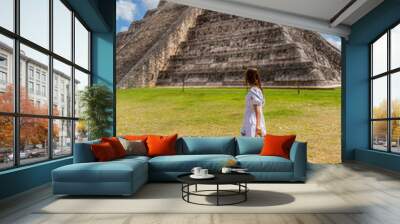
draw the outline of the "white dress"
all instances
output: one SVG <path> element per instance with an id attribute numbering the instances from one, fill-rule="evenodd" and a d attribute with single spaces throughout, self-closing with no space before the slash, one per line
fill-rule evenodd
<path id="1" fill-rule="evenodd" d="M 252 87 L 249 91 L 246 97 L 246 106 L 245 111 L 242 128 L 241 129 L 241 133 L 243 136 L 256 137 L 256 114 L 255 110 L 254 105 L 260 106 L 261 108 L 261 113 L 259 118 L 260 120 L 260 128 L 263 136 L 267 135 L 266 134 L 265 122 L 264 117 L 263 110 L 264 102 L 264 97 L 262 91 L 257 87 Z"/>

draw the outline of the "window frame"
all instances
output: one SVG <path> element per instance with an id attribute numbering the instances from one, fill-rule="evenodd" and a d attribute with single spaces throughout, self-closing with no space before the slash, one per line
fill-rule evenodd
<path id="1" fill-rule="evenodd" d="M 392 151 L 392 129 L 391 125 L 392 121 L 399 121 L 400 117 L 392 117 L 392 100 L 391 96 L 392 86 L 391 84 L 392 76 L 400 72 L 400 67 L 391 69 L 391 56 L 392 58 L 391 49 L 391 30 L 396 27 L 400 25 L 400 20 L 392 25 L 374 39 L 368 44 L 369 50 L 369 114 L 369 150 L 384 152 L 392 154 L 400 154 L 400 152 L 396 152 Z M 373 118 L 373 92 L 374 88 L 373 85 L 373 81 L 382 77 L 386 77 L 387 94 L 386 117 L 384 118 Z M 373 75 L 373 44 L 386 34 L 387 36 L 387 64 L 387 68 L 385 72 L 379 74 Z M 378 121 L 387 122 L 387 126 L 386 135 L 387 135 L 386 142 L 386 151 L 380 150 L 374 147 L 374 140 L 373 123 Z"/>
<path id="2" fill-rule="evenodd" d="M 10 116 L 13 120 L 13 153 L 14 157 L 13 166 L 10 167 L 0 168 L 0 172 L 6 170 L 15 169 L 19 167 L 27 166 L 56 159 L 56 160 L 72 156 L 74 151 L 75 135 L 75 123 L 81 119 L 75 116 L 75 108 L 71 107 L 71 116 L 59 116 L 53 115 L 53 59 L 57 60 L 67 65 L 71 66 L 71 83 L 74 84 L 75 80 L 75 69 L 87 74 L 89 78 L 88 86 L 92 86 L 92 59 L 91 55 L 92 45 L 91 41 L 92 31 L 80 16 L 72 8 L 65 0 L 58 0 L 63 4 L 71 11 L 71 16 L 70 20 L 72 29 L 71 32 L 71 58 L 67 59 L 53 51 L 53 23 L 54 19 L 53 14 L 53 0 L 49 0 L 49 48 L 47 49 L 20 35 L 20 0 L 13 0 L 14 19 L 14 32 L 0 26 L 0 34 L 13 40 L 14 47 L 12 57 L 13 57 L 12 72 L 14 83 L 14 87 L 13 112 L 4 112 L 0 111 L 0 115 L 5 117 Z M 20 47 L 21 43 L 22 44 L 48 56 L 49 60 L 48 67 L 48 83 L 46 87 L 48 101 L 47 101 L 49 109 L 47 115 L 21 113 L 20 108 L 20 63 L 21 65 Z M 28 118 L 42 118 L 47 119 L 48 125 L 47 147 L 48 153 L 48 157 L 40 161 L 31 163 L 21 164 L 20 157 L 20 119 L 25 117 Z M 53 143 L 53 121 L 62 120 L 71 121 L 71 151 L 70 155 L 56 156 L 53 155 L 54 150 Z M 75 27 L 74 23 L 76 17 L 88 32 L 89 38 L 88 48 L 89 66 L 87 70 L 75 63 Z M 73 106 L 75 102 L 75 90 L 74 85 L 71 85 L 72 101 Z M 33 81 L 35 86 L 36 74 L 36 70 L 33 70 Z M 30 74 L 26 73 L 26 81 L 30 80 Z M 41 83 L 41 78 L 38 82 Z"/>

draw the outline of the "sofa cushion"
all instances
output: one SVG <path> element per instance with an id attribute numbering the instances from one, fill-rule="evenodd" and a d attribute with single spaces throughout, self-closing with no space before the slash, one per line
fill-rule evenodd
<path id="1" fill-rule="evenodd" d="M 96 159 L 96 161 L 100 161 L 101 162 L 113 160 L 118 158 L 114 149 L 113 150 L 113 146 L 108 142 L 104 142 L 97 144 L 93 144 L 91 145 L 91 149 Z"/>
<path id="2" fill-rule="evenodd" d="M 282 157 L 272 156 L 249 155 L 240 155 L 236 156 L 237 161 L 238 159 L 239 165 L 243 168 L 247 168 L 249 172 L 292 172 L 293 170 L 293 164 L 291 160 L 286 159 Z"/>
<path id="3" fill-rule="evenodd" d="M 85 142 L 75 143 L 73 159 L 73 162 L 76 163 L 94 162 L 97 160 L 96 159 L 92 151 L 91 150 L 91 145 L 94 144 L 98 144 L 102 141 L 98 140 L 92 140 L 94 141 L 89 141 Z"/>
<path id="4" fill-rule="evenodd" d="M 124 139 L 132 141 L 139 140 L 144 142 L 146 141 L 148 136 L 146 135 L 126 135 L 122 137 L 124 138 Z"/>
<path id="5" fill-rule="evenodd" d="M 260 153 L 263 146 L 263 141 L 264 139 L 260 137 L 237 137 L 236 140 L 237 144 L 236 145 L 236 155 L 253 154 L 258 154 Z"/>
<path id="6" fill-rule="evenodd" d="M 177 143 L 177 154 L 191 155 L 208 154 L 216 154 L 235 155 L 235 139 L 232 137 L 184 137 L 179 139 Z"/>
<path id="7" fill-rule="evenodd" d="M 123 158 L 118 159 L 113 161 L 114 162 L 120 161 L 129 162 L 133 160 L 136 160 L 144 162 L 149 162 L 147 161 L 151 158 L 146 156 L 131 155 L 129 156 L 127 156 Z"/>
<path id="8" fill-rule="evenodd" d="M 283 157 L 287 159 L 290 159 L 290 149 L 296 138 L 296 135 L 279 136 L 271 135 L 266 135 L 264 138 L 264 142 L 263 147 L 260 153 L 260 155 L 265 156 L 278 156 Z"/>
<path id="9" fill-rule="evenodd" d="M 218 155 L 212 154 L 214 155 L 185 155 L 163 156 L 155 157 L 149 160 L 149 170 L 154 172 L 155 171 L 159 171 L 168 172 L 172 171 L 177 172 L 190 172 L 193 167 L 202 167 L 208 169 L 213 172 L 219 171 L 227 162 L 228 160 L 235 159 L 232 155 Z"/>
<path id="10" fill-rule="evenodd" d="M 104 137 L 102 138 L 101 139 L 102 143 L 104 142 L 108 142 L 112 147 L 114 151 L 117 158 L 121 158 L 126 156 L 127 154 L 123 146 L 119 140 L 119 138 L 115 137 Z"/>
<path id="11" fill-rule="evenodd" d="M 175 155 L 176 153 L 176 146 L 177 134 L 173 134 L 175 135 L 167 136 L 157 136 L 153 135 L 149 136 L 148 137 L 146 141 L 148 149 L 148 155 L 152 157 L 158 156 L 171 155 Z"/>
<path id="12" fill-rule="evenodd" d="M 143 172 L 143 175 L 147 175 L 147 163 L 139 159 L 121 159 L 123 160 L 118 160 L 106 162 L 102 162 L 80 163 L 72 164 L 57 168 L 52 173 L 53 177 L 53 181 L 62 182 L 128 182 L 132 181 L 132 177 L 135 172 Z"/>
<path id="13" fill-rule="evenodd" d="M 123 138 L 119 138 L 119 139 L 125 150 L 127 156 L 130 155 L 138 155 L 143 156 L 147 155 L 147 152 L 146 143 L 140 140 L 128 140 Z"/>

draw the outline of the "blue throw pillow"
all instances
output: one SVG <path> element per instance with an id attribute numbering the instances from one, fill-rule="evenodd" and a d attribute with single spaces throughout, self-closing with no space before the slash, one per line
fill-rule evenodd
<path id="1" fill-rule="evenodd" d="M 235 139 L 232 137 L 183 137 L 179 139 L 177 144 L 179 144 L 178 149 L 178 154 L 186 154 L 190 155 L 203 154 L 218 154 L 235 155 Z"/>
<path id="2" fill-rule="evenodd" d="M 260 153 L 263 146 L 263 143 L 264 139 L 260 137 L 237 137 L 236 140 L 237 143 L 236 148 L 236 153 L 237 155 L 252 154 L 258 154 Z"/>

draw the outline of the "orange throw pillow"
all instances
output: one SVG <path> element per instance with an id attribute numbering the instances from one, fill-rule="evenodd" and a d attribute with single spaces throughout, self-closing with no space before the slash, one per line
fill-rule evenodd
<path id="1" fill-rule="evenodd" d="M 93 144 L 91 145 L 91 149 L 96 159 L 96 160 L 101 162 L 113 160 L 117 158 L 117 157 L 115 154 L 115 152 L 111 144 L 107 142 L 103 142 L 98 144 Z"/>
<path id="2" fill-rule="evenodd" d="M 147 135 L 135 136 L 137 135 L 127 135 L 122 137 L 125 139 L 131 141 L 137 141 L 139 140 L 145 142 L 148 137 Z"/>
<path id="3" fill-rule="evenodd" d="M 152 135 L 148 136 L 146 141 L 148 148 L 148 156 L 152 157 L 166 155 L 175 155 L 176 153 L 176 146 L 177 134 L 170 136 L 160 136 Z"/>
<path id="4" fill-rule="evenodd" d="M 101 140 L 101 142 L 106 142 L 110 143 L 114 151 L 117 158 L 125 157 L 126 155 L 126 151 L 121 143 L 117 137 L 107 137 L 109 138 L 103 137 Z"/>
<path id="5" fill-rule="evenodd" d="M 266 135 L 264 139 L 264 142 L 263 147 L 260 153 L 260 155 L 265 156 L 278 156 L 283 157 L 289 159 L 290 157 L 290 149 L 296 138 L 296 135 L 281 136 L 267 135 Z"/>

